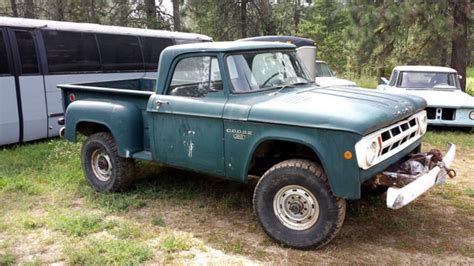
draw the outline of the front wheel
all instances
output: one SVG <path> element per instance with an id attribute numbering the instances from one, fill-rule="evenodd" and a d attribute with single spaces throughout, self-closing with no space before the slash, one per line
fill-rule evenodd
<path id="1" fill-rule="evenodd" d="M 82 150 L 82 157 L 81 155 L 83 171 L 90 184 L 99 192 L 114 192 L 123 190 L 129 186 L 133 179 L 135 171 L 134 159 L 123 158 L 119 156 L 117 147 L 112 135 L 107 132 L 102 132 L 90 135 L 83 145 Z"/>
<path id="2" fill-rule="evenodd" d="M 301 249 L 320 248 L 332 240 L 342 226 L 345 216 L 346 205 L 344 200 L 333 195 L 327 182 L 327 178 L 319 165 L 311 161 L 295 159 L 282 162 L 274 166 L 265 173 L 256 186 L 253 200 L 254 210 L 258 220 L 264 231 L 277 242 L 293 248 Z"/>

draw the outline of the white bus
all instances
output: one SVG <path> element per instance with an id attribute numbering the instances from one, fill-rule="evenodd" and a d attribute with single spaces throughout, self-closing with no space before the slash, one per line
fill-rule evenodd
<path id="1" fill-rule="evenodd" d="M 0 146 L 57 136 L 59 132 L 57 121 L 63 114 L 61 92 L 56 86 L 57 84 L 119 79 L 150 77 L 155 78 L 160 54 L 165 47 L 176 44 L 212 41 L 208 36 L 195 34 L 100 25 L 92 24 L 0 17 Z"/>

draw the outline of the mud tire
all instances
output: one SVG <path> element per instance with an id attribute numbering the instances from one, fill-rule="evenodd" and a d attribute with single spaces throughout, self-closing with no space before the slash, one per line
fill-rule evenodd
<path id="1" fill-rule="evenodd" d="M 331 190 L 326 176 L 321 166 L 311 161 L 298 159 L 292 159 L 277 164 L 268 170 L 258 182 L 254 192 L 253 201 L 254 211 L 257 218 L 264 231 L 275 241 L 286 246 L 297 249 L 305 249 L 320 248 L 329 243 L 336 235 L 342 226 L 345 218 L 346 203 L 344 199 L 334 196 Z M 274 208 L 274 200 L 278 192 L 290 185 L 294 185 L 302 187 L 314 195 L 319 206 L 319 215 L 316 221 L 310 228 L 302 230 L 295 230 L 288 227 L 278 217 Z"/>
<path id="2" fill-rule="evenodd" d="M 81 158 L 83 171 L 86 178 L 96 191 L 101 192 L 113 192 L 122 191 L 128 188 L 132 182 L 135 175 L 135 164 L 133 159 L 119 157 L 118 149 L 113 137 L 109 132 L 101 132 L 90 135 L 84 143 L 82 147 Z M 98 175 L 96 169 L 94 172 L 92 159 L 94 152 L 100 152 L 104 158 L 107 157 L 107 169 L 109 164 L 110 164 L 109 174 L 107 179 Z"/>

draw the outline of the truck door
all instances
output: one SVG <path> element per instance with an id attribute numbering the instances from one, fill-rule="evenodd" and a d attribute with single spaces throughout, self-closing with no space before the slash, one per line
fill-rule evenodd
<path id="1" fill-rule="evenodd" d="M 15 78 L 12 73 L 11 65 L 12 60 L 8 42 L 7 31 L 0 28 L 0 146 L 19 142 L 20 138 L 20 123 L 17 93 L 15 83 Z"/>
<path id="2" fill-rule="evenodd" d="M 220 175 L 224 175 L 224 144 L 223 139 L 224 135 L 222 115 L 226 99 L 223 91 L 221 76 L 217 58 L 209 56 L 196 56 L 183 58 L 177 63 L 167 90 L 166 95 L 156 95 L 150 99 L 147 110 L 151 113 L 153 124 L 151 142 L 153 158 L 158 161 L 176 166 Z"/>
<path id="3" fill-rule="evenodd" d="M 41 69 L 40 60 L 40 55 L 38 47 L 37 31 L 28 29 L 20 29 L 10 28 L 8 31 L 12 52 L 16 89 L 19 93 L 20 101 L 22 122 L 19 126 L 22 128 L 20 136 L 20 141 L 29 141 L 48 137 L 46 101 L 44 86 L 44 80 Z"/>

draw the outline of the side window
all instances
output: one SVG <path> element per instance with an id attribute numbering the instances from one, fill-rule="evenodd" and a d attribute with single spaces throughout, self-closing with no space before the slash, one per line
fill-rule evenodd
<path id="1" fill-rule="evenodd" d="M 142 56 L 138 38 L 134 36 L 129 36 L 105 34 L 97 34 L 103 67 L 104 71 L 143 71 L 144 68 Z"/>
<path id="2" fill-rule="evenodd" d="M 394 70 L 396 71 L 393 71 L 389 81 L 389 86 L 395 86 L 397 75 L 398 77 L 398 71 Z"/>
<path id="3" fill-rule="evenodd" d="M 21 69 L 23 74 L 34 74 L 39 73 L 38 62 L 37 58 L 36 49 L 32 33 L 28 31 L 15 31 L 15 35 L 19 52 L 21 65 Z"/>
<path id="4" fill-rule="evenodd" d="M 6 49 L 5 42 L 3 35 L 3 34 L 0 30 L 0 75 L 8 74 L 10 73 L 9 68 L 7 53 Z"/>
<path id="5" fill-rule="evenodd" d="M 145 66 L 145 70 L 150 71 L 157 71 L 159 59 L 161 53 L 163 49 L 174 44 L 172 40 L 167 38 L 140 37 L 142 48 Z"/>
<path id="6" fill-rule="evenodd" d="M 78 72 L 97 71 L 101 70 L 99 53 L 96 41 L 93 33 L 72 32 L 49 30 L 42 31 L 46 50 L 49 72 L 53 73 L 70 72 Z"/>
<path id="7" fill-rule="evenodd" d="M 206 56 L 204 57 L 198 57 L 186 58 L 179 61 L 175 68 L 168 93 L 169 95 L 193 97 L 203 97 L 210 91 L 218 91 L 222 90 L 222 80 L 218 63 L 218 59 Z"/>

